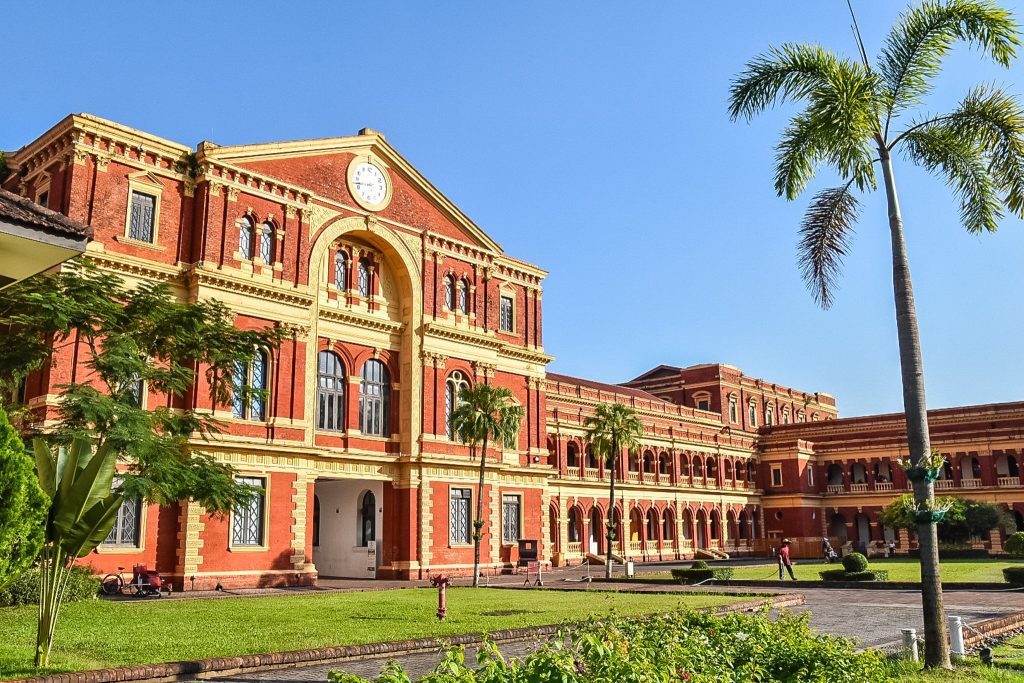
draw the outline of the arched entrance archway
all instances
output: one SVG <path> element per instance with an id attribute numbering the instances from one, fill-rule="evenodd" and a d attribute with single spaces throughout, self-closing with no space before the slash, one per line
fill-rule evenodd
<path id="1" fill-rule="evenodd" d="M 703 509 L 698 509 L 695 519 L 696 525 L 696 547 L 699 549 L 706 549 L 708 546 L 707 523 L 707 516 Z"/>
<path id="2" fill-rule="evenodd" d="M 846 520 L 843 514 L 839 513 L 834 513 L 829 524 L 829 536 L 832 537 L 839 538 L 842 543 L 847 542 L 848 534 Z"/>
<path id="3" fill-rule="evenodd" d="M 604 538 L 604 532 L 601 512 L 596 506 L 591 510 L 588 528 L 588 552 L 595 554 L 600 554 L 603 552 Z"/>

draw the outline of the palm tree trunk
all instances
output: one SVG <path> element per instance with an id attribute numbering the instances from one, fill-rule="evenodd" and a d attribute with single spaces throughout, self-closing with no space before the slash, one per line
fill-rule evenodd
<path id="1" fill-rule="evenodd" d="M 483 440 L 483 446 L 480 461 L 479 480 L 478 485 L 476 518 L 474 521 L 474 556 L 473 587 L 479 587 L 479 582 L 481 551 L 481 547 L 483 524 L 483 495 L 485 480 L 485 469 L 487 446 L 487 435 L 485 434 Z"/>
<path id="2" fill-rule="evenodd" d="M 892 247 L 894 293 L 907 434 L 910 460 L 913 465 L 927 463 L 931 453 L 927 416 L 922 358 L 913 292 L 900 209 L 893 173 L 891 156 L 883 143 L 879 148 L 887 198 Z M 932 522 L 918 525 L 922 584 L 922 597 L 925 634 L 925 666 L 951 668 L 947 630 L 943 602 L 938 550 L 937 525 Z M 925 506 L 930 509 L 934 501 L 934 484 L 926 479 L 913 482 L 914 499 L 919 507 Z"/>
<path id="3" fill-rule="evenodd" d="M 612 568 L 613 542 L 615 535 L 614 520 L 615 498 L 616 468 L 616 463 L 618 455 L 618 448 L 617 437 L 613 435 L 610 460 L 611 464 L 610 471 L 610 487 L 608 516 L 606 522 L 606 579 L 611 579 L 613 572 Z"/>

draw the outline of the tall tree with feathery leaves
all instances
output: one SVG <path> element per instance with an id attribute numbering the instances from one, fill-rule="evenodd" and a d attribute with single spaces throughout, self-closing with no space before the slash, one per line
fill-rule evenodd
<path id="1" fill-rule="evenodd" d="M 613 544 L 615 537 L 615 500 L 616 466 L 623 449 L 630 451 L 639 448 L 643 429 L 642 423 L 635 410 L 620 403 L 603 403 L 596 406 L 594 415 L 587 417 L 584 423 L 587 433 L 587 438 L 598 455 L 605 458 L 609 472 L 609 504 L 606 522 L 606 578 L 612 579 Z"/>
<path id="2" fill-rule="evenodd" d="M 802 274 L 816 301 L 829 309 L 860 208 L 857 194 L 877 190 L 876 169 L 880 169 L 887 202 L 900 363 L 914 499 L 919 510 L 926 667 L 950 667 L 939 567 L 936 526 L 927 513 L 934 509 L 934 487 L 928 473 L 935 465 L 929 442 L 922 357 L 901 212 L 891 156 L 898 151 L 906 161 L 936 173 L 958 196 L 962 225 L 972 234 L 995 231 L 1005 211 L 1024 217 L 1024 110 L 1016 98 L 995 85 L 980 85 L 971 90 L 951 112 L 939 116 L 915 113 L 932 89 L 944 58 L 958 41 L 973 45 L 1002 67 L 1009 67 L 1020 43 L 1018 26 L 1011 13 L 986 0 L 931 0 L 906 9 L 893 26 L 875 63 L 870 63 L 855 17 L 853 26 L 859 55 L 851 60 L 816 45 L 786 43 L 755 58 L 733 82 L 730 97 L 731 118 L 748 120 L 785 99 L 806 105 L 804 110 L 793 117 L 776 148 L 775 188 L 778 195 L 794 201 L 806 188 L 820 165 L 832 168 L 844 181 L 842 185 L 819 191 L 812 199 L 800 229 L 798 260 Z"/>
<path id="3" fill-rule="evenodd" d="M 474 458 L 480 445 L 479 477 L 476 500 L 476 515 L 473 523 L 474 559 L 473 586 L 479 587 L 481 543 L 485 523 L 483 501 L 488 443 L 492 441 L 500 442 L 503 447 L 515 447 L 524 413 L 522 407 L 514 403 L 511 390 L 481 383 L 462 391 L 459 396 L 459 404 L 451 416 L 452 429 L 464 443 L 469 444 Z"/>

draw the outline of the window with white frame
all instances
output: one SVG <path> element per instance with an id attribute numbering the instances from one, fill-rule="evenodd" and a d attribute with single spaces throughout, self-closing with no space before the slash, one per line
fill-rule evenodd
<path id="1" fill-rule="evenodd" d="M 454 371 L 450 376 L 446 382 L 445 411 L 445 428 L 448 438 L 452 440 L 458 440 L 458 436 L 455 432 L 452 422 L 452 416 L 455 410 L 461 402 L 462 392 L 469 388 L 469 382 L 465 375 L 460 371 Z"/>
<path id="2" fill-rule="evenodd" d="M 711 398 L 709 394 L 703 393 L 705 394 L 698 394 L 694 397 L 695 399 L 695 407 L 700 410 L 707 411 L 711 411 Z"/>
<path id="3" fill-rule="evenodd" d="M 369 260 L 365 257 L 359 259 L 358 268 L 358 292 L 364 297 L 369 297 L 371 293 L 371 277 Z"/>
<path id="4" fill-rule="evenodd" d="M 318 353 L 318 386 L 317 391 L 318 401 L 317 428 L 321 430 L 334 431 L 342 431 L 344 427 L 345 403 L 345 390 L 347 383 L 344 364 L 341 358 L 330 350 L 323 350 Z"/>
<path id="5" fill-rule="evenodd" d="M 240 360 L 235 362 L 233 377 L 232 416 L 241 419 L 266 420 L 266 407 L 265 394 L 267 387 L 268 353 L 264 350 L 259 350 L 249 363 Z"/>
<path id="6" fill-rule="evenodd" d="M 766 426 L 770 426 L 774 425 L 774 404 L 767 404 L 765 408 L 764 415 L 764 423 Z"/>
<path id="7" fill-rule="evenodd" d="M 469 304 L 468 293 L 469 287 L 468 283 L 464 278 L 458 282 L 458 309 L 463 315 L 468 314 L 469 310 Z"/>
<path id="8" fill-rule="evenodd" d="M 243 259 L 251 260 L 254 256 L 255 242 L 255 227 L 252 219 L 246 215 L 239 220 L 239 252 Z"/>
<path id="9" fill-rule="evenodd" d="M 806 414 L 804 410 L 800 410 L 797 412 L 797 416 L 798 422 L 802 423 L 806 422 Z"/>
<path id="10" fill-rule="evenodd" d="M 751 428 L 757 428 L 757 405 L 755 400 L 751 399 L 748 405 L 748 426 Z"/>
<path id="11" fill-rule="evenodd" d="M 521 500 L 518 495 L 510 495 L 506 494 L 502 496 L 502 542 L 505 544 L 513 544 L 517 543 L 520 537 L 520 520 Z"/>
<path id="12" fill-rule="evenodd" d="M 470 508 L 471 496 L 471 490 L 467 488 L 452 488 L 450 492 L 449 519 L 449 543 L 455 545 L 469 544 L 471 540 L 470 528 L 471 524 Z"/>
<path id="13" fill-rule="evenodd" d="M 369 359 L 363 365 L 361 373 L 361 379 L 359 403 L 360 417 L 360 431 L 364 434 L 380 436 L 388 436 L 388 414 L 390 398 L 390 387 L 389 374 L 385 365 L 381 361 L 374 359 Z"/>
<path id="14" fill-rule="evenodd" d="M 735 423 L 739 423 L 738 410 L 738 398 L 734 395 L 729 395 L 729 418 L 730 422 Z"/>
<path id="15" fill-rule="evenodd" d="M 155 196 L 132 190 L 131 193 L 129 226 L 128 237 L 139 241 L 152 243 L 154 239 L 154 224 L 156 204 L 157 200 Z"/>
<path id="16" fill-rule="evenodd" d="M 456 300 L 454 276 L 449 275 L 444 277 L 444 304 L 447 309 L 451 311 L 455 311 Z"/>
<path id="17" fill-rule="evenodd" d="M 807 463 L 807 474 L 808 486 L 813 487 L 814 485 L 814 467 L 812 463 Z"/>
<path id="18" fill-rule="evenodd" d="M 349 257 L 345 252 L 340 250 L 335 254 L 334 271 L 334 279 L 336 288 L 341 291 L 347 289 L 349 266 Z"/>
<path id="19" fill-rule="evenodd" d="M 262 224 L 260 232 L 259 249 L 260 259 L 267 264 L 272 264 L 275 260 L 274 250 L 275 236 L 275 229 L 273 223 L 267 221 Z"/>
<path id="20" fill-rule="evenodd" d="M 514 332 L 514 304 L 512 296 L 500 296 L 499 326 L 501 331 L 508 332 Z"/>
<path id="21" fill-rule="evenodd" d="M 782 410 L 782 424 L 790 424 L 790 411 L 788 406 L 784 406 Z"/>
<path id="22" fill-rule="evenodd" d="M 128 398 L 131 404 L 139 408 L 144 408 L 145 390 L 145 382 L 135 373 L 131 379 L 128 386 Z"/>
<path id="23" fill-rule="evenodd" d="M 771 471 L 771 478 L 773 487 L 777 487 L 782 486 L 782 471 L 781 466 L 772 466 Z"/>
<path id="24" fill-rule="evenodd" d="M 248 486 L 254 489 L 253 494 L 249 501 L 235 507 L 232 512 L 232 545 L 243 547 L 263 547 L 265 538 L 264 519 L 266 482 L 264 478 L 258 477 L 236 477 L 236 481 L 240 484 Z"/>
<path id="25" fill-rule="evenodd" d="M 102 547 L 135 548 L 140 547 L 142 504 L 141 499 L 124 499 L 121 504 L 114 524 L 107 536 L 101 543 Z M 119 485 L 119 481 L 115 479 L 115 487 Z"/>

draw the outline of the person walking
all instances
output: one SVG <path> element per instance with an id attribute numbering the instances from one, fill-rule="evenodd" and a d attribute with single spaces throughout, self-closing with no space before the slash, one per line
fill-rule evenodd
<path id="1" fill-rule="evenodd" d="M 790 552 L 791 543 L 789 539 L 784 539 L 778 552 L 779 574 L 779 581 L 784 580 L 783 567 L 787 570 L 792 581 L 796 580 L 792 567 L 792 562 Z"/>

